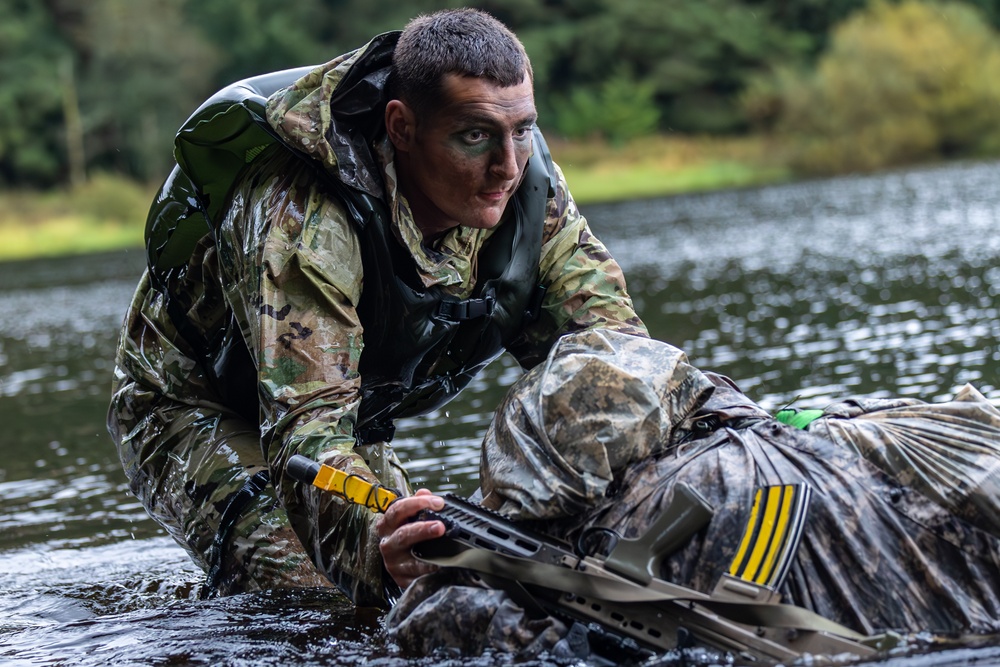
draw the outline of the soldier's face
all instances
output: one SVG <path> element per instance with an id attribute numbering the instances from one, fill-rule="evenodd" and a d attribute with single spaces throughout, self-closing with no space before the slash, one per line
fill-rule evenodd
<path id="1" fill-rule="evenodd" d="M 537 116 L 534 104 L 532 84 L 528 77 L 518 85 L 504 88 L 486 79 L 448 74 L 443 82 L 444 99 L 440 109 L 426 118 L 414 119 L 411 133 L 402 149 L 395 138 L 400 185 L 412 208 L 416 222 L 427 239 L 458 225 L 479 228 L 491 228 L 499 222 L 509 201 L 519 184 L 532 149 L 532 129 Z"/>

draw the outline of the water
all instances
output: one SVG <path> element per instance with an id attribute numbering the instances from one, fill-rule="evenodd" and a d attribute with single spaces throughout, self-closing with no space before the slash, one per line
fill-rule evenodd
<path id="1" fill-rule="evenodd" d="M 992 400 L 1000 402 L 997 294 L 1000 290 L 1000 194 L 1000 163 L 955 165 L 869 177 L 852 177 L 767 188 L 584 208 L 585 215 L 625 269 L 633 297 L 652 334 L 685 349 L 698 367 L 727 374 L 764 407 L 818 407 L 849 394 L 904 395 L 936 401 L 970 381 Z M 0 665 L 410 664 L 382 639 L 379 617 L 353 610 L 337 595 L 311 591 L 199 600 L 201 575 L 131 497 L 104 427 L 115 339 L 144 258 L 136 251 L 68 259 L 0 264 L 0 548 Z M 493 408 L 520 372 L 509 359 L 500 359 L 455 402 L 428 418 L 400 423 L 397 444 L 418 485 L 467 493 L 476 486 L 478 444 Z M 886 661 L 891 665 L 990 664 L 1000 662 L 1000 649 L 989 646 Z M 421 662 L 434 666 L 494 664 L 493 656 L 455 661 L 439 656 Z"/>

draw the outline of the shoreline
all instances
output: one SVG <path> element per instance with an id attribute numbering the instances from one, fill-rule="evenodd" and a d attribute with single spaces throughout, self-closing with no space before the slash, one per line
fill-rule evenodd
<path id="1" fill-rule="evenodd" d="M 576 142 L 550 141 L 550 150 L 566 176 L 575 200 L 580 206 L 774 184 L 791 180 L 789 170 L 770 160 L 765 142 L 758 138 L 683 137 L 659 135 L 616 147 L 602 142 Z M 0 192 L 0 262 L 56 257 L 142 247 L 147 210 L 159 186 L 139 184 L 117 176 L 101 174 L 77 191 Z"/>
<path id="2" fill-rule="evenodd" d="M 735 163 L 715 163 L 678 171 L 664 171 L 646 168 L 635 171 L 623 167 L 612 170 L 567 167 L 564 171 L 575 201 L 580 206 L 611 204 L 623 201 L 649 199 L 777 184 L 792 180 L 785 171 L 773 169 L 759 169 L 751 165 Z M 109 220 L 101 221 L 89 216 L 66 214 L 36 217 L 26 224 L 0 216 L 0 262 L 62 257 L 127 249 L 142 249 L 146 211 L 136 211 L 135 221 Z M 0 195 L 0 208 L 4 208 L 3 195 Z"/>
<path id="3" fill-rule="evenodd" d="M 619 147 L 600 142 L 574 142 L 548 141 L 552 155 L 565 174 L 576 203 L 583 206 L 775 185 L 818 177 L 794 172 L 783 162 L 781 146 L 763 137 L 691 137 L 661 135 L 644 138 Z M 0 262 L 59 257 L 127 249 L 142 249 L 146 214 L 159 185 L 139 184 L 118 176 L 103 174 L 92 177 L 89 183 L 76 191 L 20 192 L 0 191 Z M 919 168 L 928 164 L 916 164 L 901 168 Z"/>

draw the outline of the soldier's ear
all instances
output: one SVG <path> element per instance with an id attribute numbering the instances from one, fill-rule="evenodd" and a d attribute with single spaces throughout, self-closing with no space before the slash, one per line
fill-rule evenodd
<path id="1" fill-rule="evenodd" d="M 416 124 L 415 114 L 411 108 L 399 99 L 392 99 L 387 104 L 385 112 L 385 124 L 388 136 L 397 151 L 410 152 L 413 148 Z"/>

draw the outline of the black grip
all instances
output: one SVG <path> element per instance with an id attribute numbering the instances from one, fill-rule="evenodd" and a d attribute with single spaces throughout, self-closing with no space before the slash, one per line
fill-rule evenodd
<path id="1" fill-rule="evenodd" d="M 320 470 L 320 464 L 302 455 L 297 454 L 290 457 L 286 466 L 286 473 L 294 479 L 308 484 L 312 484 Z"/>
<path id="2" fill-rule="evenodd" d="M 444 493 L 445 506 L 440 510 L 426 510 L 419 512 L 415 520 L 426 521 L 436 520 L 443 522 L 446 528 L 445 536 L 437 540 L 449 540 L 473 548 L 483 548 L 512 556 L 531 559 L 542 563 L 561 564 L 575 557 L 575 553 L 570 545 L 546 534 L 536 532 L 476 503 L 450 493 Z"/>

